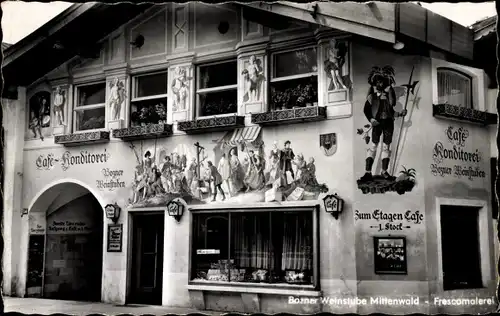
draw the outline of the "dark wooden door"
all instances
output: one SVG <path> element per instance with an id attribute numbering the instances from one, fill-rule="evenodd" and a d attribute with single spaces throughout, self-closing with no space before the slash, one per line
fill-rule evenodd
<path id="1" fill-rule="evenodd" d="M 458 206 L 442 206 L 441 211 L 441 229 L 442 251 L 443 286 L 445 290 L 478 288 L 482 287 L 482 283 L 480 263 L 478 217 L 479 213 L 477 208 L 464 207 Z"/>
<path id="2" fill-rule="evenodd" d="M 132 270 L 132 288 L 131 303 L 157 305 L 161 305 L 162 297 L 163 256 L 164 224 L 164 214 L 156 215 L 138 215 L 134 216 L 133 225 L 133 242 L 132 257 L 133 261 Z"/>

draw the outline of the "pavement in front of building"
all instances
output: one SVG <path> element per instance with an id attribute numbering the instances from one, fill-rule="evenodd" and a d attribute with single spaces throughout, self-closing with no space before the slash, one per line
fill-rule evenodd
<path id="1" fill-rule="evenodd" d="M 48 315 L 58 313 L 73 315 L 88 315 L 92 314 L 113 315 L 127 314 L 138 315 L 163 315 L 170 314 L 183 315 L 195 313 L 206 315 L 223 315 L 224 313 L 208 311 L 201 311 L 193 309 L 183 308 L 172 308 L 160 306 L 129 305 L 119 306 L 111 304 L 87 302 L 56 300 L 33 298 L 23 298 L 3 297 L 4 303 L 4 313 L 15 312 L 26 314 L 35 314 Z"/>

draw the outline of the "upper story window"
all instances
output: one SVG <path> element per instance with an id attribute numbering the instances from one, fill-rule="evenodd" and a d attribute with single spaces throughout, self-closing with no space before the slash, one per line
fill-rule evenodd
<path id="1" fill-rule="evenodd" d="M 132 127 L 137 126 L 141 126 L 151 124 L 166 124 L 167 116 L 167 105 L 168 83 L 167 72 L 159 72 L 155 73 L 135 76 L 132 81 L 132 95 L 130 117 L 130 124 Z"/>
<path id="2" fill-rule="evenodd" d="M 101 129 L 105 128 L 105 119 L 106 109 L 105 104 L 106 82 L 98 82 L 100 83 L 95 83 L 78 86 L 76 88 L 76 105 L 74 108 L 74 131 L 84 131 Z"/>
<path id="3" fill-rule="evenodd" d="M 237 60 L 228 61 L 199 65 L 197 68 L 196 100 L 197 112 L 197 117 L 230 114 L 237 112 Z"/>
<path id="4" fill-rule="evenodd" d="M 317 51 L 316 47 L 308 47 L 288 51 L 273 53 L 271 56 L 271 78 L 270 83 L 271 99 L 270 101 L 272 110 L 291 109 L 289 108 L 317 105 L 318 99 L 318 80 Z"/>
<path id="5" fill-rule="evenodd" d="M 472 79 L 471 77 L 453 69 L 445 68 L 437 68 L 438 90 L 438 103 L 443 104 L 447 103 L 452 105 L 469 108 L 473 108 L 472 97 Z"/>

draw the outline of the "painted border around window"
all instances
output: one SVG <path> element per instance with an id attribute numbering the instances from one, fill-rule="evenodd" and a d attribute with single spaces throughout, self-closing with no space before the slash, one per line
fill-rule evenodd
<path id="1" fill-rule="evenodd" d="M 483 290 L 489 292 L 489 286 L 496 287 L 496 275 L 492 270 L 494 266 L 494 242 L 491 237 L 493 236 L 493 228 L 491 224 L 491 212 L 488 206 L 488 201 L 482 200 L 436 197 L 435 202 L 436 236 L 437 240 L 436 244 L 437 248 L 437 294 L 443 295 L 446 293 L 454 297 L 466 296 L 471 291 L 479 291 Z M 457 289 L 444 291 L 444 284 L 442 256 L 442 247 L 441 238 L 442 234 L 441 227 L 441 205 L 454 206 L 459 206 L 474 207 L 478 208 L 478 230 L 479 234 L 478 238 L 479 242 L 481 276 L 483 287 L 475 289 Z"/>
<path id="2" fill-rule="evenodd" d="M 232 85 L 220 86 L 209 88 L 199 89 L 200 84 L 199 81 L 201 79 L 200 72 L 200 68 L 203 67 L 233 62 L 236 63 L 236 69 L 238 70 L 238 58 L 230 58 L 232 59 L 227 59 L 209 62 L 205 63 L 201 63 L 194 65 L 196 70 L 195 74 L 194 109 L 194 114 L 195 119 L 200 119 L 217 117 L 232 116 L 237 115 L 238 111 L 238 96 L 235 101 L 237 108 L 236 112 L 232 113 L 213 115 L 209 115 L 205 116 L 199 115 L 200 109 L 199 94 L 201 93 L 222 92 L 230 90 L 236 90 L 238 95 L 238 73 L 236 75 L 236 83 Z"/>
<path id="3" fill-rule="evenodd" d="M 438 81 L 437 76 L 437 68 L 446 68 L 466 74 L 472 78 L 472 108 L 476 110 L 496 113 L 496 110 L 492 111 L 486 104 L 485 95 L 486 91 L 485 80 L 485 74 L 483 70 L 449 62 L 440 59 L 432 58 L 431 59 L 432 96 L 432 104 L 438 104 L 438 89 L 437 85 Z"/>
<path id="4" fill-rule="evenodd" d="M 108 118 L 108 113 L 106 104 L 107 84 L 106 80 L 100 80 L 96 81 L 88 82 L 73 86 L 73 104 L 71 109 L 72 115 L 71 117 L 72 119 L 71 127 L 72 133 L 82 133 L 106 130 L 107 126 Z M 97 129 L 77 130 L 76 128 L 77 116 L 77 112 L 85 110 L 97 109 L 100 108 L 105 108 L 105 120 L 104 127 Z M 78 90 L 82 87 L 93 85 L 97 85 L 100 84 L 104 84 L 105 99 L 104 103 L 95 104 L 77 107 L 79 94 Z"/>
<path id="5" fill-rule="evenodd" d="M 320 245 L 319 214 L 320 206 L 317 204 L 313 206 L 291 207 L 267 207 L 253 208 L 249 207 L 243 208 L 225 208 L 221 209 L 209 208 L 205 209 L 201 208 L 190 208 L 189 225 L 188 282 L 188 285 L 192 285 L 204 287 L 222 287 L 235 289 L 235 292 L 239 292 L 239 289 L 251 287 L 258 293 L 258 289 L 262 289 L 264 293 L 272 289 L 294 290 L 319 291 L 321 287 L 320 282 Z M 313 286 L 294 285 L 281 286 L 274 284 L 262 283 L 250 284 L 246 283 L 240 284 L 237 282 L 218 283 L 214 282 L 197 282 L 191 280 L 193 260 L 193 235 L 194 231 L 193 222 L 193 215 L 198 214 L 232 213 L 251 212 L 263 212 L 267 213 L 274 212 L 292 212 L 295 211 L 307 211 L 312 212 L 312 219 L 313 255 Z M 229 229 L 231 229 L 230 225 L 229 223 Z"/>

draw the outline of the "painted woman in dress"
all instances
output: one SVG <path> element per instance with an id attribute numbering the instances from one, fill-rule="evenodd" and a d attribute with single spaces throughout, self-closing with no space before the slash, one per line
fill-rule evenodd
<path id="1" fill-rule="evenodd" d="M 263 163 L 261 160 L 261 158 L 256 155 L 252 149 L 249 152 L 250 157 L 249 158 L 249 165 L 247 173 L 244 181 L 247 187 L 247 193 L 251 190 L 257 190 L 261 189 L 264 185 Z"/>
<path id="2" fill-rule="evenodd" d="M 231 190 L 233 195 L 240 191 L 245 187 L 243 182 L 245 174 L 243 167 L 240 162 L 235 148 L 230 150 L 229 155 L 230 174 Z"/>
<path id="3" fill-rule="evenodd" d="M 220 174 L 222 178 L 223 185 L 226 184 L 229 195 L 233 195 L 230 193 L 232 192 L 230 180 L 230 176 L 231 172 L 229 163 L 227 159 L 226 160 L 226 155 L 224 152 L 221 157 L 218 164 L 217 169 Z"/>
<path id="4" fill-rule="evenodd" d="M 173 107 L 174 111 L 182 111 L 186 109 L 186 101 L 188 96 L 189 90 L 188 81 L 191 80 L 191 77 L 187 77 L 186 69 L 178 66 L 175 70 L 175 77 L 173 80 L 171 87 L 173 94 L 174 92 Z"/>
<path id="5" fill-rule="evenodd" d="M 275 182 L 281 178 L 282 172 L 281 174 L 280 164 L 281 152 L 277 145 L 277 143 L 275 140 L 273 147 L 274 147 L 271 151 L 269 157 L 270 165 L 269 174 L 269 178 L 266 184 L 267 185 L 274 186 Z"/>

